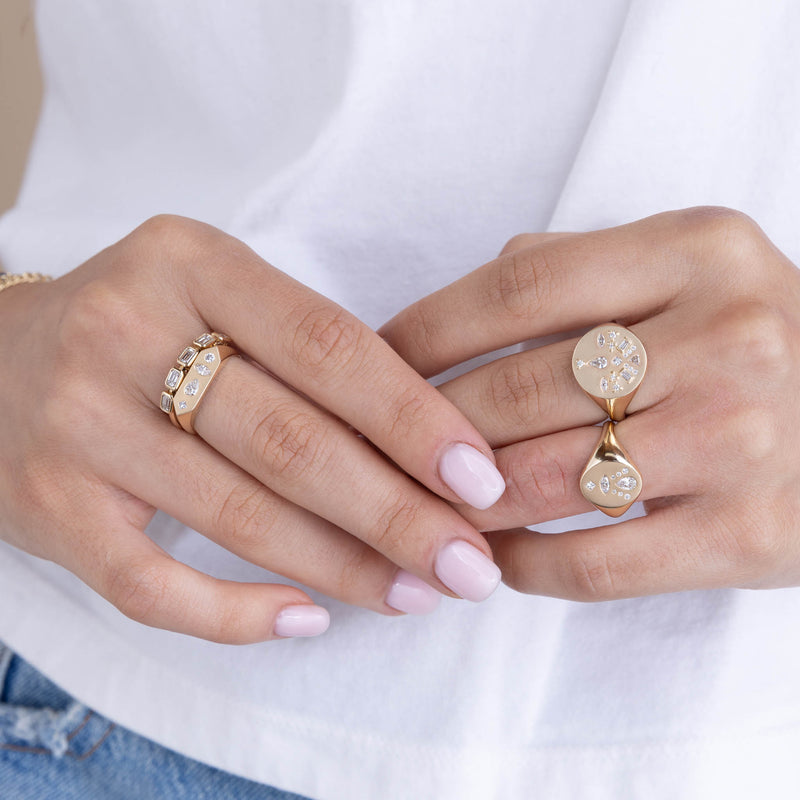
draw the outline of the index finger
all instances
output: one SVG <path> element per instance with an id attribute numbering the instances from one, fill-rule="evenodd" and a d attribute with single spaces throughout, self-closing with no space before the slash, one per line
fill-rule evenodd
<path id="1" fill-rule="evenodd" d="M 186 282 L 190 302 L 210 328 L 228 333 L 240 349 L 282 381 L 354 427 L 408 473 L 447 500 L 459 500 L 478 508 L 490 507 L 506 488 L 495 466 L 491 448 L 466 417 L 407 365 L 377 334 L 344 309 L 264 261 L 242 243 L 204 224 L 172 217 L 167 223 L 188 246 L 176 256 L 191 269 L 197 268 L 185 260 L 184 252 L 196 255 L 200 243 L 204 261 L 202 275 L 189 275 Z"/>
<path id="2" fill-rule="evenodd" d="M 738 228 L 755 225 L 743 215 L 724 209 L 694 209 L 663 213 L 619 227 L 589 233 L 553 237 L 523 249 L 507 248 L 498 258 L 400 312 L 378 331 L 406 361 L 426 377 L 478 355 L 529 339 L 613 320 L 626 325 L 644 318 L 667 305 L 691 285 L 698 264 Z"/>

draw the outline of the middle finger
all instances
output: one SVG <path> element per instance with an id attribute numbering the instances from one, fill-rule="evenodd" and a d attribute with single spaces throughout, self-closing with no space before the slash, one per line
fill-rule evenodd
<path id="1" fill-rule="evenodd" d="M 572 372 L 572 353 L 578 340 L 573 338 L 502 358 L 473 370 L 440 386 L 439 390 L 475 424 L 494 448 L 580 426 L 591 425 L 604 418 L 603 412 L 581 389 Z M 644 343 L 648 356 L 648 372 L 627 410 L 629 414 L 652 407 L 670 394 L 696 359 L 691 343 L 693 333 L 677 308 L 630 327 Z"/>

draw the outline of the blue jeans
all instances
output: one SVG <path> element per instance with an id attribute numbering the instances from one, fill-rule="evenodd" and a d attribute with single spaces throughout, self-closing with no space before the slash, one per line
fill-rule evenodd
<path id="1" fill-rule="evenodd" d="M 246 780 L 182 756 L 113 723 L 75 700 L 0 643 L 0 797 L 5 800 L 157 800 L 304 800 L 297 795 Z"/>

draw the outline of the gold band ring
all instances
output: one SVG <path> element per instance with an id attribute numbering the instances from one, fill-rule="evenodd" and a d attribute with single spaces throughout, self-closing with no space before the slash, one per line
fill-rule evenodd
<path id="1" fill-rule="evenodd" d="M 194 418 L 200 402 L 212 380 L 219 372 L 224 361 L 228 358 L 239 353 L 228 336 L 214 332 L 205 332 L 182 351 L 165 379 L 166 391 L 161 392 L 160 409 L 168 414 L 174 425 L 195 435 Z"/>
<path id="2" fill-rule="evenodd" d="M 596 327 L 584 335 L 578 342 L 573 353 L 572 362 L 573 374 L 584 392 L 605 411 L 612 420 L 618 421 L 623 419 L 628 406 L 643 380 L 647 366 L 647 356 L 643 344 L 633 332 L 619 325 L 607 324 Z"/>
<path id="3" fill-rule="evenodd" d="M 618 517 L 625 513 L 639 496 L 642 490 L 642 479 L 641 475 L 616 437 L 614 421 L 605 421 L 599 443 L 581 475 L 580 486 L 583 496 L 599 510 L 612 517 Z"/>

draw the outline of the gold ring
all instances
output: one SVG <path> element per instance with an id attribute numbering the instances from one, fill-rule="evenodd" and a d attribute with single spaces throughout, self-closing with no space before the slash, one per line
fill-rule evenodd
<path id="1" fill-rule="evenodd" d="M 580 486 L 583 496 L 599 510 L 612 517 L 618 517 L 625 513 L 639 496 L 642 490 L 642 477 L 615 435 L 615 423 L 607 420 L 603 427 L 599 443 L 581 475 Z"/>
<path id="2" fill-rule="evenodd" d="M 201 400 L 211 382 L 219 372 L 224 361 L 228 358 L 239 353 L 228 336 L 214 332 L 205 332 L 182 351 L 165 379 L 166 391 L 162 391 L 160 402 L 160 409 L 168 414 L 174 425 L 190 433 L 195 434 L 193 420 Z"/>
<path id="3" fill-rule="evenodd" d="M 616 324 L 605 324 L 592 329 L 579 340 L 573 352 L 572 367 L 576 379 L 584 392 L 598 404 L 612 420 L 618 421 L 623 419 L 628 406 L 643 380 L 647 366 L 647 355 L 641 340 L 630 330 Z"/>

